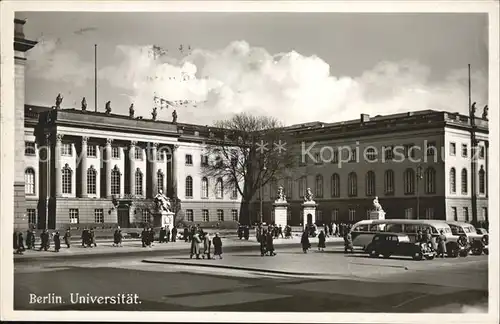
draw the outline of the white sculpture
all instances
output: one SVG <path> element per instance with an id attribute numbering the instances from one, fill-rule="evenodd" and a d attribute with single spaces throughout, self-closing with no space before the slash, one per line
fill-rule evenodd
<path id="1" fill-rule="evenodd" d="M 378 199 L 377 195 L 373 200 L 373 206 L 375 211 L 383 211 L 382 207 L 378 200 Z"/>
<path id="2" fill-rule="evenodd" d="M 312 202 L 314 197 L 313 196 L 312 192 L 310 188 L 307 188 L 306 193 L 304 197 L 304 201 L 307 202 Z"/>
<path id="3" fill-rule="evenodd" d="M 168 197 L 167 197 L 163 194 L 162 190 L 159 190 L 158 194 L 155 196 L 154 200 L 158 210 L 161 212 L 165 211 L 166 212 L 172 212 L 171 207 L 171 205 Z"/>
<path id="4" fill-rule="evenodd" d="M 284 188 L 281 186 L 280 185 L 278 189 L 277 200 L 275 201 L 280 202 L 286 202 L 286 195 L 284 193 Z"/>

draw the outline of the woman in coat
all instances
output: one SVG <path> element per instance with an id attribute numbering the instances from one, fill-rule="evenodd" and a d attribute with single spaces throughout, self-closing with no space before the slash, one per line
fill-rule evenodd
<path id="1" fill-rule="evenodd" d="M 60 248 L 60 235 L 58 231 L 56 231 L 53 238 L 54 242 L 55 252 L 59 252 Z"/>
<path id="2" fill-rule="evenodd" d="M 222 259 L 222 242 L 220 236 L 219 238 L 219 233 L 216 233 L 215 236 L 212 241 L 214 248 L 214 259 L 215 257 L 215 256 L 219 256 L 220 259 Z"/>
<path id="3" fill-rule="evenodd" d="M 191 243 L 191 247 L 190 258 L 192 258 L 195 254 L 197 259 L 200 259 L 201 242 L 202 242 L 200 237 L 198 233 L 195 233 L 193 236 Z"/>
<path id="4" fill-rule="evenodd" d="M 266 239 L 266 252 L 270 252 L 269 253 L 270 256 L 274 256 L 277 254 L 273 251 L 275 250 L 274 247 L 273 240 L 274 236 L 272 231 L 268 232 Z"/>
<path id="5" fill-rule="evenodd" d="M 202 257 L 204 260 L 206 255 L 207 259 L 211 259 L 211 254 L 210 256 L 212 242 L 211 238 L 208 232 L 203 236 L 203 252 Z"/>
<path id="6" fill-rule="evenodd" d="M 437 240 L 438 246 L 438 257 L 444 258 L 445 254 L 447 253 L 446 248 L 446 237 L 444 234 L 443 229 L 442 231 L 441 229 L 440 234 Z"/>
<path id="7" fill-rule="evenodd" d="M 63 237 L 64 241 L 67 246 L 67 248 L 70 248 L 70 242 L 71 236 L 70 229 L 67 229 Z"/>
<path id="8" fill-rule="evenodd" d="M 308 236 L 308 231 L 306 228 L 303 233 L 301 238 L 301 242 L 302 248 L 304 253 L 307 253 L 307 251 L 310 247 L 310 244 Z"/>
<path id="9" fill-rule="evenodd" d="M 323 252 L 326 247 L 326 235 L 323 230 L 321 230 L 318 236 L 318 250 Z"/>
<path id="10" fill-rule="evenodd" d="M 265 239 L 267 235 L 267 231 L 265 230 L 263 230 L 261 236 L 260 234 L 258 240 L 260 244 L 261 257 L 265 255 L 267 250 L 266 249 L 266 239 Z"/>

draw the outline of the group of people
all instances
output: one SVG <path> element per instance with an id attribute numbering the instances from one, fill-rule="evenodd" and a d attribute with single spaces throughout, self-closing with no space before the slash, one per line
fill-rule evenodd
<path id="1" fill-rule="evenodd" d="M 95 237 L 95 228 L 91 227 L 89 228 L 85 227 L 82 231 L 81 237 L 82 243 L 82 247 L 86 248 L 87 247 L 91 247 L 89 248 L 96 247 L 97 247 L 97 245 Z"/>
<path id="2" fill-rule="evenodd" d="M 327 224 L 326 223 L 323 225 L 324 229 L 323 229 L 326 236 L 327 237 L 345 237 L 345 235 L 349 232 L 352 227 L 352 224 L 342 223 L 338 224 L 334 222 L 331 222 Z"/>
<path id="3" fill-rule="evenodd" d="M 175 227 L 172 228 L 172 231 L 168 225 L 165 227 L 161 227 L 159 234 L 159 243 L 167 243 L 171 241 L 174 242 L 176 242 L 177 234 L 177 228 Z"/>
<path id="4" fill-rule="evenodd" d="M 26 238 L 25 240 L 22 231 L 14 231 L 14 248 L 17 254 L 21 254 L 28 249 L 33 251 L 35 248 L 35 231 L 32 229 L 28 229 L 26 234 Z M 61 245 L 61 241 L 60 234 L 57 230 L 51 234 L 48 230 L 44 229 L 40 234 L 40 244 L 39 251 L 48 251 L 50 248 L 50 243 L 52 239 L 54 246 L 54 251 L 59 252 Z M 71 234 L 68 228 L 63 237 L 65 243 L 68 249 L 70 247 L 70 242 Z"/>
<path id="5" fill-rule="evenodd" d="M 432 235 L 429 229 L 425 229 L 425 233 L 420 230 L 417 231 L 416 241 L 425 247 L 426 246 L 432 249 L 437 252 L 437 256 L 443 258 L 446 256 L 447 252 L 446 243 L 447 239 L 445 235 L 443 230 L 441 230 L 439 236 L 435 237 Z"/>
<path id="6" fill-rule="evenodd" d="M 214 259 L 218 256 L 222 260 L 222 241 L 219 233 L 215 233 L 215 236 L 212 238 L 208 232 L 204 232 L 199 226 L 198 228 L 193 234 L 191 238 L 190 258 L 196 257 L 196 259 L 200 259 L 200 254 L 203 259 Z M 212 255 L 212 245 L 213 247 L 213 258 Z"/>

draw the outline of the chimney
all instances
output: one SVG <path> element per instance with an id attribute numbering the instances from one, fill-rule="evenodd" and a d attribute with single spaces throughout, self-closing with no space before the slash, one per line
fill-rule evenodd
<path id="1" fill-rule="evenodd" d="M 365 123 L 370 121 L 370 117 L 369 114 L 361 114 L 360 119 L 361 123 Z"/>

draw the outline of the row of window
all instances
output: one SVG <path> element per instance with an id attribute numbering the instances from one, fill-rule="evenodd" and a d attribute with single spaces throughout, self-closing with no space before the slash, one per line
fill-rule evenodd
<path id="1" fill-rule="evenodd" d="M 186 219 L 186 221 L 193 222 L 195 218 L 194 211 L 193 209 L 186 209 L 185 215 Z M 203 209 L 201 210 L 202 216 L 202 222 L 206 222 L 210 221 L 209 209 Z M 217 221 L 221 222 L 225 220 L 224 217 L 224 211 L 225 210 L 219 209 L 215 212 L 217 212 Z M 234 221 L 238 221 L 238 210 L 236 209 L 232 209 L 231 212 L 231 220 Z"/>
<path id="2" fill-rule="evenodd" d="M 219 177 L 216 179 L 215 186 L 215 194 L 217 199 L 223 199 L 224 189 L 223 179 Z M 187 176 L 185 182 L 185 194 L 186 198 L 193 198 L 193 179 L 191 176 Z M 209 198 L 209 182 L 207 177 L 203 177 L 201 180 L 201 198 Z M 236 184 L 231 186 L 231 199 L 238 199 L 238 190 Z"/>
<path id="3" fill-rule="evenodd" d="M 461 220 L 468 222 L 470 221 L 469 214 L 469 208 L 467 207 L 462 207 L 462 216 L 463 216 Z M 458 211 L 457 207 L 451 207 L 452 216 L 454 221 L 459 221 L 458 212 Z M 488 220 L 488 211 L 487 207 L 483 207 L 482 210 L 483 216 L 482 214 L 483 220 Z"/>
<path id="4" fill-rule="evenodd" d="M 480 194 L 485 194 L 486 190 L 486 173 L 482 165 L 478 173 L 479 177 L 479 186 L 478 190 Z M 461 172 L 461 194 L 467 194 L 468 190 L 468 172 L 466 168 L 463 168 Z M 456 168 L 452 167 L 449 174 L 450 188 L 450 193 L 455 194 L 456 192 Z"/>
<path id="5" fill-rule="evenodd" d="M 425 194 L 436 194 L 436 172 L 434 168 L 430 167 L 425 170 L 423 177 L 424 179 Z M 414 169 L 408 168 L 403 172 L 404 182 L 404 194 L 415 194 L 416 174 Z M 368 171 L 365 176 L 365 192 L 366 196 L 376 196 L 376 176 L 374 171 Z M 386 170 L 384 174 L 384 193 L 391 196 L 395 191 L 395 174 L 393 170 Z M 358 196 L 358 180 L 356 172 L 350 172 L 347 178 L 348 196 L 353 197 Z M 330 196 L 335 198 L 340 197 L 340 193 L 341 183 L 339 174 L 335 173 L 330 178 Z M 324 197 L 323 191 L 324 183 L 322 175 L 317 175 L 315 179 L 315 189 L 314 193 L 315 197 L 322 198 Z M 293 182 L 291 178 L 285 178 L 284 185 L 288 198 L 293 199 Z M 307 181 L 307 177 L 305 176 L 298 179 L 299 192 L 301 199 L 304 195 L 305 191 L 308 187 Z M 271 181 L 271 192 L 273 196 L 277 191 L 277 181 Z"/>
<path id="6" fill-rule="evenodd" d="M 461 156 L 466 158 L 470 156 L 469 155 L 468 144 L 463 144 L 462 142 L 461 147 Z M 450 142 L 449 150 L 449 154 L 452 156 L 456 156 L 456 143 L 454 142 Z M 478 158 L 480 159 L 484 159 L 485 157 L 485 147 L 483 146 L 478 146 Z M 472 155 L 474 155 L 474 152 L 472 152 Z"/>

